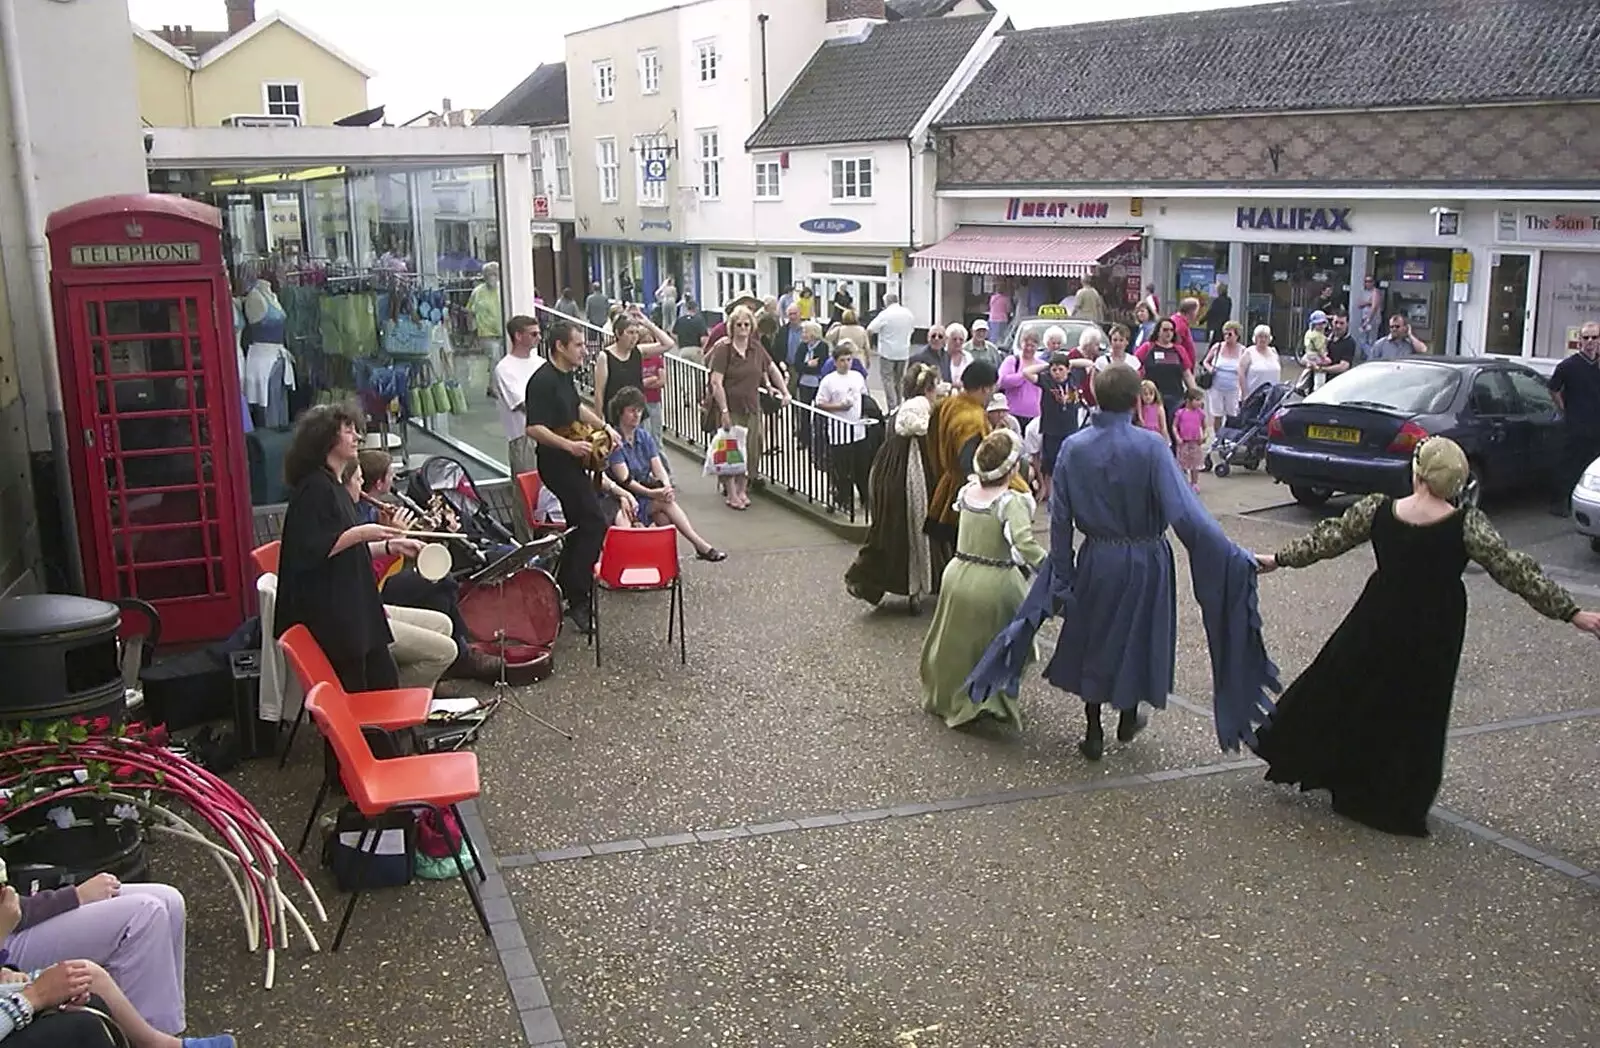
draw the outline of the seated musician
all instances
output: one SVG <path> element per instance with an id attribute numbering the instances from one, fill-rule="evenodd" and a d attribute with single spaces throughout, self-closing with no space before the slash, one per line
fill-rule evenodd
<path id="1" fill-rule="evenodd" d="M 596 474 L 605 471 L 604 457 L 596 464 L 596 446 L 589 437 L 593 430 L 608 430 L 604 419 L 584 402 L 575 384 L 575 372 L 583 362 L 585 346 L 581 328 L 559 319 L 549 326 L 549 365 L 538 369 L 529 381 L 524 403 L 528 434 L 537 444 L 536 459 L 541 481 L 559 500 L 567 526 L 573 530 L 565 542 L 558 575 L 569 618 L 585 634 L 592 630 L 590 607 L 594 569 L 609 525 L 598 495 Z M 624 491 L 621 501 L 625 507 L 634 498 Z"/>
<path id="2" fill-rule="evenodd" d="M 407 563 L 398 571 L 390 572 L 391 557 L 373 561 L 393 640 L 389 648 L 398 668 L 401 687 L 434 687 L 441 678 L 467 678 L 489 682 L 500 679 L 500 659 L 472 649 L 459 607 L 457 582 L 448 576 L 435 583 L 421 576 L 413 563 Z M 387 452 L 365 450 L 346 475 L 346 489 L 356 501 L 358 513 L 369 512 L 380 517 L 380 522 L 403 530 L 415 527 L 415 516 L 402 506 L 387 504 L 377 507 L 361 497 L 385 486 L 391 467 Z M 369 483 L 363 469 L 370 467 L 381 480 Z"/>
<path id="3" fill-rule="evenodd" d="M 621 438 L 610 460 L 611 476 L 637 499 L 636 519 L 643 525 L 672 525 L 692 544 L 699 559 L 714 562 L 725 560 L 727 555 L 698 534 L 679 502 L 654 437 L 641 423 L 648 406 L 642 391 L 633 387 L 622 387 L 608 404 L 608 413 Z"/>

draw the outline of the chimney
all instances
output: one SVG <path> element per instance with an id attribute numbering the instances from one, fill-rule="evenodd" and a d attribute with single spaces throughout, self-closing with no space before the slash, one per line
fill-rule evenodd
<path id="1" fill-rule="evenodd" d="M 442 112 L 446 114 L 450 113 L 452 109 L 451 99 L 447 97 L 442 99 Z"/>
<path id="2" fill-rule="evenodd" d="M 887 22 L 886 0 L 826 0 L 826 16 L 825 39 L 848 39 L 865 37 L 875 24 Z"/>
<path id="3" fill-rule="evenodd" d="M 238 33 L 254 23 L 256 19 L 255 10 L 255 0 L 224 0 L 227 15 L 229 36 Z"/>

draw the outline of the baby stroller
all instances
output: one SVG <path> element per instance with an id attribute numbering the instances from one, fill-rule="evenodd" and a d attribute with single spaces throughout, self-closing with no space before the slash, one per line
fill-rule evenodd
<path id="1" fill-rule="evenodd" d="M 460 531 L 471 543 L 450 542 L 456 573 L 482 568 L 490 558 L 515 545 L 515 540 L 509 528 L 496 517 L 463 464 L 447 456 L 431 456 L 410 477 L 406 494 L 412 502 L 423 509 L 424 521 L 433 530 Z"/>
<path id="2" fill-rule="evenodd" d="M 1220 478 L 1228 476 L 1235 465 L 1250 470 L 1256 470 L 1264 459 L 1268 441 L 1267 424 L 1274 413 L 1298 395 L 1293 385 L 1280 382 L 1259 387 L 1241 404 L 1238 415 L 1228 417 L 1216 434 L 1210 450 L 1214 475 Z"/>

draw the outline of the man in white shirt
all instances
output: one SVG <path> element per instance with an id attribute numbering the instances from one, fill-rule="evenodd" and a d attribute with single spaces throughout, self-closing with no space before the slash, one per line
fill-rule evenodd
<path id="1" fill-rule="evenodd" d="M 836 416 L 827 424 L 829 449 L 837 503 L 847 514 L 854 511 L 854 496 L 857 491 L 863 500 L 867 500 L 870 463 L 866 456 L 866 425 L 861 422 L 867 389 L 865 376 L 851 367 L 856 349 L 848 339 L 841 339 L 832 350 L 833 371 L 821 379 L 813 406 Z"/>
<path id="2" fill-rule="evenodd" d="M 541 332 L 538 320 L 527 315 L 516 315 L 505 325 L 510 342 L 509 352 L 496 363 L 493 373 L 493 383 L 498 414 L 508 441 L 510 469 L 513 475 L 537 470 L 535 442 L 527 436 L 524 409 L 525 392 L 529 380 L 545 361 L 536 351 Z M 513 520 L 518 538 L 525 542 L 533 537 L 522 514 L 514 514 Z"/>
<path id="3" fill-rule="evenodd" d="M 884 387 L 886 411 L 891 414 L 898 408 L 902 398 L 901 391 L 911 351 L 911 341 L 916 321 L 911 311 L 900 303 L 897 295 L 890 293 L 884 297 L 884 307 L 867 327 L 869 334 L 877 338 L 878 353 L 882 366 L 880 370 Z"/>

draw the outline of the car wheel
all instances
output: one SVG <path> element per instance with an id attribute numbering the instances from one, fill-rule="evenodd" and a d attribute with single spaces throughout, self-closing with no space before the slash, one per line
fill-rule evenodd
<path id="1" fill-rule="evenodd" d="M 1482 479 L 1478 464 L 1469 461 L 1469 473 L 1462 490 L 1455 500 L 1457 506 L 1464 509 L 1478 508 L 1482 498 Z"/>
<path id="2" fill-rule="evenodd" d="M 1221 478 L 1227 477 L 1231 471 L 1231 467 L 1229 463 L 1225 461 L 1220 461 L 1215 464 L 1212 471 L 1214 476 Z"/>
<path id="3" fill-rule="evenodd" d="M 1289 490 L 1298 504 L 1313 508 L 1320 507 L 1329 501 L 1333 493 L 1330 489 L 1319 487 L 1291 485 Z"/>

